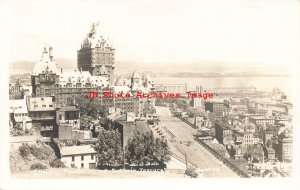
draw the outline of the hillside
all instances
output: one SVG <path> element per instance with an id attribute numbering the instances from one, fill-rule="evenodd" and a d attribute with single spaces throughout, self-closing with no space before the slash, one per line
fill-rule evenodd
<path id="1" fill-rule="evenodd" d="M 9 69 L 29 69 L 33 70 L 34 66 L 36 62 L 32 61 L 14 61 L 16 62 L 11 62 L 9 65 Z M 75 68 L 76 66 L 76 61 L 74 60 L 67 59 L 61 58 L 57 58 L 59 59 L 55 59 L 55 61 L 58 67 L 61 68 L 67 68 L 65 69 Z"/>

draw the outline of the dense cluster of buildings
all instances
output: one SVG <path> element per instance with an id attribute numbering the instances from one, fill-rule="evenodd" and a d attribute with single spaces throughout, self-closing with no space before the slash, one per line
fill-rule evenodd
<path id="1" fill-rule="evenodd" d="M 81 132 L 75 130 L 80 130 L 81 126 L 80 117 L 80 111 L 77 106 L 76 97 L 85 97 L 90 92 L 95 92 L 99 94 L 99 101 L 102 109 L 106 109 L 109 114 L 112 114 L 118 110 L 122 113 L 131 113 L 136 117 L 144 117 L 148 114 L 153 112 L 155 104 L 155 99 L 139 98 L 135 98 L 134 94 L 138 92 L 148 93 L 155 90 L 154 81 L 148 76 L 140 76 L 135 70 L 129 79 L 115 79 L 114 71 L 115 67 L 114 49 L 110 41 L 102 36 L 99 29 L 99 23 L 92 25 L 91 29 L 82 43 L 80 48 L 77 52 L 77 68 L 72 71 L 66 71 L 62 68 L 57 67 L 53 54 L 53 48 L 48 46 L 44 47 L 41 58 L 36 64 L 31 75 L 31 89 L 29 92 L 18 80 L 15 85 L 10 85 L 10 128 L 14 127 L 18 123 L 24 130 L 34 128 L 41 132 L 41 136 L 66 138 L 68 133 L 70 138 Z M 102 95 L 105 90 L 114 93 L 129 93 L 134 96 L 126 98 L 103 98 Z"/>
<path id="2" fill-rule="evenodd" d="M 251 161 L 255 160 L 259 162 L 277 161 L 284 162 L 289 162 L 292 160 L 293 148 L 292 104 L 287 101 L 286 97 L 279 89 L 275 90 L 271 93 L 259 92 L 253 87 L 247 88 L 227 88 L 215 89 L 215 98 L 210 100 L 196 100 L 192 99 L 187 101 L 187 104 L 197 110 L 202 110 L 201 114 L 196 116 L 188 111 L 175 112 L 187 121 L 197 127 L 202 133 L 213 137 L 212 142 L 217 143 L 226 147 L 233 147 L 235 150 L 235 158 L 243 158 L 248 156 Z M 197 88 L 196 91 L 203 91 L 203 88 Z"/>

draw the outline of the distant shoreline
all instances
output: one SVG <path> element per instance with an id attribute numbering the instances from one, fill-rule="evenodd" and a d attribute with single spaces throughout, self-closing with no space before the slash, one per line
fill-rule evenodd
<path id="1" fill-rule="evenodd" d="M 284 74 L 258 74 L 260 73 L 252 74 L 234 74 L 236 73 L 221 74 L 213 73 L 215 74 L 197 73 L 192 72 L 188 73 L 154 73 L 156 74 L 152 77 L 154 78 L 159 77 L 163 77 L 182 78 L 220 78 L 229 77 L 233 78 L 235 77 L 237 78 L 242 77 L 246 78 L 261 77 L 292 77 L 292 75 Z M 9 74 L 10 76 L 19 75 L 26 75 L 26 74 L 30 75 L 32 71 L 32 69 L 31 69 L 10 68 L 9 69 Z M 68 68 L 65 70 L 72 70 L 74 69 Z M 117 73 L 116 73 L 116 75 L 121 75 Z M 151 74 L 151 73 L 152 72 L 148 73 Z"/>
<path id="2" fill-rule="evenodd" d="M 232 77 L 251 77 L 249 78 L 256 77 L 292 77 L 291 75 L 285 74 L 280 75 L 276 74 L 255 74 L 251 75 L 247 74 L 246 75 L 240 74 L 224 74 L 226 75 L 216 74 L 211 75 L 203 74 L 192 73 L 188 73 L 186 74 L 171 74 L 167 77 L 185 78 L 215 78 Z"/>

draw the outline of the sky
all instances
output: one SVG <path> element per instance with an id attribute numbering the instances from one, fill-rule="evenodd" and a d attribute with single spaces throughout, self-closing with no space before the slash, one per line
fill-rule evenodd
<path id="1" fill-rule="evenodd" d="M 58 0 L 45 1 L 29 0 L 23 1 L 7 0 L 0 3 L 7 12 L 7 30 L 9 31 L 10 61 L 25 60 L 34 61 L 40 59 L 44 43 L 54 47 L 54 57 L 76 60 L 76 55 L 82 41 L 86 36 L 93 22 L 100 21 L 103 34 L 113 40 L 113 45 L 116 50 L 116 61 L 132 61 L 136 62 L 169 64 L 174 63 L 188 63 L 202 61 L 218 61 L 245 64 L 263 64 L 273 66 L 294 64 L 299 61 L 299 33 L 299 1 L 285 0 L 274 0 L 270 1 L 258 0 L 211 0 L 207 1 L 195 0 L 150 1 L 142 0 L 121 0 L 117 1 L 107 0 L 62 1 Z"/>

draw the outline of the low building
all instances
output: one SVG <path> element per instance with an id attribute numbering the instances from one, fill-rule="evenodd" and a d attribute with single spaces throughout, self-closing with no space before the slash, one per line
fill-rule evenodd
<path id="1" fill-rule="evenodd" d="M 82 146 L 69 146 L 61 147 L 60 151 L 61 157 L 61 161 L 64 162 L 67 167 L 74 168 L 93 169 L 97 168 L 96 167 L 97 159 L 97 154 L 96 150 L 89 145 L 86 145 Z"/>
<path id="2" fill-rule="evenodd" d="M 41 131 L 41 135 L 43 136 L 52 137 L 56 135 L 56 130 L 57 126 L 56 119 L 56 111 L 54 97 L 27 97 L 27 104 L 29 115 L 32 118 L 33 126 Z"/>
<path id="3" fill-rule="evenodd" d="M 73 130 L 80 129 L 80 110 L 74 106 L 65 106 L 67 107 L 63 107 L 59 109 L 58 109 L 56 114 L 57 114 L 56 118 L 57 120 L 57 124 L 67 124 L 71 126 Z"/>
<path id="4" fill-rule="evenodd" d="M 226 143 L 227 142 L 230 141 L 230 137 L 232 142 L 232 132 L 230 128 L 225 124 L 227 123 L 219 124 L 221 123 L 216 123 L 215 126 L 215 136 L 219 143 L 226 144 L 228 143 Z M 224 138 L 225 140 L 226 138 L 226 141 L 225 143 Z"/>
<path id="5" fill-rule="evenodd" d="M 24 91 L 23 87 L 20 82 L 20 79 L 18 78 L 15 84 L 9 84 L 9 99 L 23 99 L 24 97 Z"/>
<path id="6" fill-rule="evenodd" d="M 122 146 L 125 147 L 127 144 L 128 140 L 134 133 L 135 132 L 139 131 L 140 133 L 144 133 L 151 132 L 151 130 L 148 126 L 146 122 L 146 120 L 142 120 L 138 118 L 136 118 L 134 113 L 130 113 L 122 114 L 114 113 L 116 114 L 111 114 L 108 118 L 107 123 L 109 123 L 110 129 L 117 129 L 118 131 L 121 135 Z"/>
<path id="7" fill-rule="evenodd" d="M 260 140 L 255 134 L 254 134 L 250 132 L 246 132 L 244 133 L 243 144 L 245 146 L 251 146 L 256 144 L 261 141 Z"/>
<path id="8" fill-rule="evenodd" d="M 291 131 L 284 131 L 279 135 L 278 142 L 278 148 L 277 150 L 278 154 L 278 158 L 282 163 L 283 161 L 290 162 L 292 160 L 293 154 L 293 136 Z"/>
<path id="9" fill-rule="evenodd" d="M 263 125 L 263 126 L 268 124 L 273 125 L 275 122 L 275 118 L 271 117 L 259 116 L 253 116 L 249 118 L 249 122 L 253 123 L 257 125 Z"/>
<path id="10" fill-rule="evenodd" d="M 15 126 L 18 122 L 22 126 L 23 130 L 30 129 L 32 128 L 32 120 L 29 116 L 29 115 L 25 99 L 20 99 L 16 100 L 9 100 L 9 108 L 10 122 L 12 125 L 11 127 Z"/>
<path id="11" fill-rule="evenodd" d="M 222 102 L 205 102 L 205 111 L 209 111 L 209 112 L 214 114 L 217 118 L 218 117 L 224 116 L 225 112 L 227 112 L 228 108 L 228 105 L 226 103 Z"/>
<path id="12" fill-rule="evenodd" d="M 266 154 L 269 161 L 271 160 L 275 160 L 276 159 L 275 154 L 275 150 L 272 148 L 266 148 Z"/>

